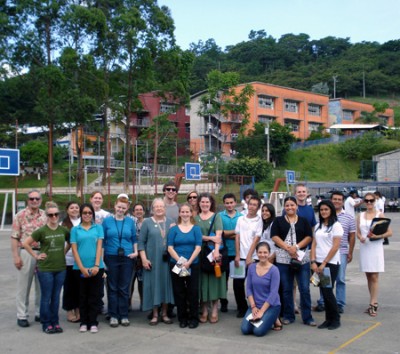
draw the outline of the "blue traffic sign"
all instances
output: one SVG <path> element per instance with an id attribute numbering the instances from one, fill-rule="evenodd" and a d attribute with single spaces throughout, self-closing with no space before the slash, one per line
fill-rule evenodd
<path id="1" fill-rule="evenodd" d="M 286 178 L 287 184 L 293 184 L 297 183 L 295 181 L 295 171 L 290 170 L 286 170 Z"/>
<path id="2" fill-rule="evenodd" d="M 185 179 L 188 180 L 201 180 L 200 164 L 198 163 L 185 163 Z"/>
<path id="3" fill-rule="evenodd" d="M 19 176 L 20 172 L 20 151 L 17 149 L 0 149 L 0 175 L 8 175 Z"/>

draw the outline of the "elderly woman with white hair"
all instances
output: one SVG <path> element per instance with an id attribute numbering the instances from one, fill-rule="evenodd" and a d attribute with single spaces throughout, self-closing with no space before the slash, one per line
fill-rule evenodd
<path id="1" fill-rule="evenodd" d="M 157 325 L 159 321 L 158 312 L 159 307 L 162 306 L 161 317 L 161 321 L 167 324 L 171 324 L 172 320 L 168 317 L 167 312 L 168 304 L 174 303 L 171 275 L 169 264 L 169 255 L 167 249 L 167 238 L 169 230 L 174 224 L 173 220 L 166 217 L 166 209 L 164 201 L 160 198 L 155 198 L 151 207 L 153 217 L 143 220 L 138 247 L 143 265 L 143 298 L 142 311 L 153 310 L 153 316 L 149 323 L 152 326 Z"/>

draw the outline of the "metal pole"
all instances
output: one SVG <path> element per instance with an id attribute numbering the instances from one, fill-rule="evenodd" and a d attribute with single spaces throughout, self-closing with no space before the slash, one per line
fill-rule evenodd
<path id="1" fill-rule="evenodd" d="M 211 141 L 211 120 L 210 107 L 211 109 L 210 98 L 207 106 L 208 112 L 208 125 L 207 130 L 208 128 L 209 142 L 209 153 L 211 153 L 212 146 Z"/>

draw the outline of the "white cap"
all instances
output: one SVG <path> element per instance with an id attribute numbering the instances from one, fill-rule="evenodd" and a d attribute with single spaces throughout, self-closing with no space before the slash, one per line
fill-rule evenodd
<path id="1" fill-rule="evenodd" d="M 121 198 L 125 198 L 128 199 L 129 202 L 129 197 L 126 193 L 122 193 L 118 195 L 117 198 L 117 199 Z"/>

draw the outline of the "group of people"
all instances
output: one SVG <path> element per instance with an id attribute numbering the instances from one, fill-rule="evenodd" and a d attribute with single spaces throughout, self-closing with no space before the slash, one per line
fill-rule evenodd
<path id="1" fill-rule="evenodd" d="M 135 283 L 137 279 L 140 301 L 140 310 L 149 312 L 149 325 L 155 326 L 160 322 L 172 325 L 173 307 L 177 307 L 177 317 L 180 328 L 197 328 L 200 323 L 218 323 L 219 311 L 228 312 L 227 290 L 230 268 L 223 265 L 232 262 L 237 269 L 244 268 L 244 275 L 233 278 L 233 289 L 237 310 L 237 317 L 242 319 L 241 329 L 243 334 L 265 335 L 269 330 L 281 331 L 283 327 L 295 321 L 296 313 L 300 313 L 304 325 L 317 326 L 312 314 L 310 290 L 310 274 L 315 273 L 321 280 L 328 274 L 328 283 L 320 286 L 321 295 L 316 308 L 325 311 L 325 320 L 318 328 L 337 329 L 340 325 L 340 316 L 346 304 L 345 279 L 346 264 L 351 262 L 356 236 L 360 241 L 360 267 L 367 276 L 370 299 L 367 314 L 376 316 L 378 309 L 378 274 L 384 270 L 382 241 L 370 242 L 371 239 L 391 236 L 390 228 L 384 235 L 374 236 L 369 229 L 372 218 L 384 215 L 373 210 L 375 199 L 368 194 L 363 198 L 368 209 L 356 220 L 343 210 L 345 196 L 340 192 L 334 192 L 329 200 L 322 200 L 318 206 L 318 223 L 311 205 L 307 204 L 307 187 L 301 184 L 296 186 L 294 195 L 283 199 L 284 213 L 278 217 L 272 204 L 263 204 L 256 191 L 249 189 L 244 192 L 245 208 L 240 213 L 236 208 L 236 196 L 230 192 L 223 196 L 224 210 L 217 212 L 215 197 L 208 193 L 188 192 L 185 203 L 178 205 L 176 200 L 178 188 L 172 180 L 163 186 L 164 198 L 155 198 L 151 205 L 151 217 L 145 218 L 145 207 L 140 202 L 131 207 L 128 195 L 122 193 L 117 197 L 112 214 L 102 209 L 103 195 L 99 192 L 93 192 L 89 203 L 68 202 L 65 217 L 61 222 L 59 207 L 53 202 L 46 203 L 45 210 L 40 210 L 41 196 L 35 189 L 28 194 L 27 207 L 15 216 L 11 238 L 14 263 L 18 270 L 17 283 L 17 325 L 28 328 L 28 309 L 30 288 L 36 273 L 40 287 L 35 286 L 35 320 L 41 322 L 43 331 L 49 334 L 63 332 L 59 319 L 60 294 L 63 287 L 62 308 L 67 311 L 67 321 L 80 323 L 79 332 L 98 333 L 98 316 L 104 307 L 103 299 L 106 289 L 110 327 L 130 326 L 128 315 Z M 300 309 L 295 304 L 297 286 L 300 294 Z M 336 282 L 336 297 L 333 291 Z"/>

